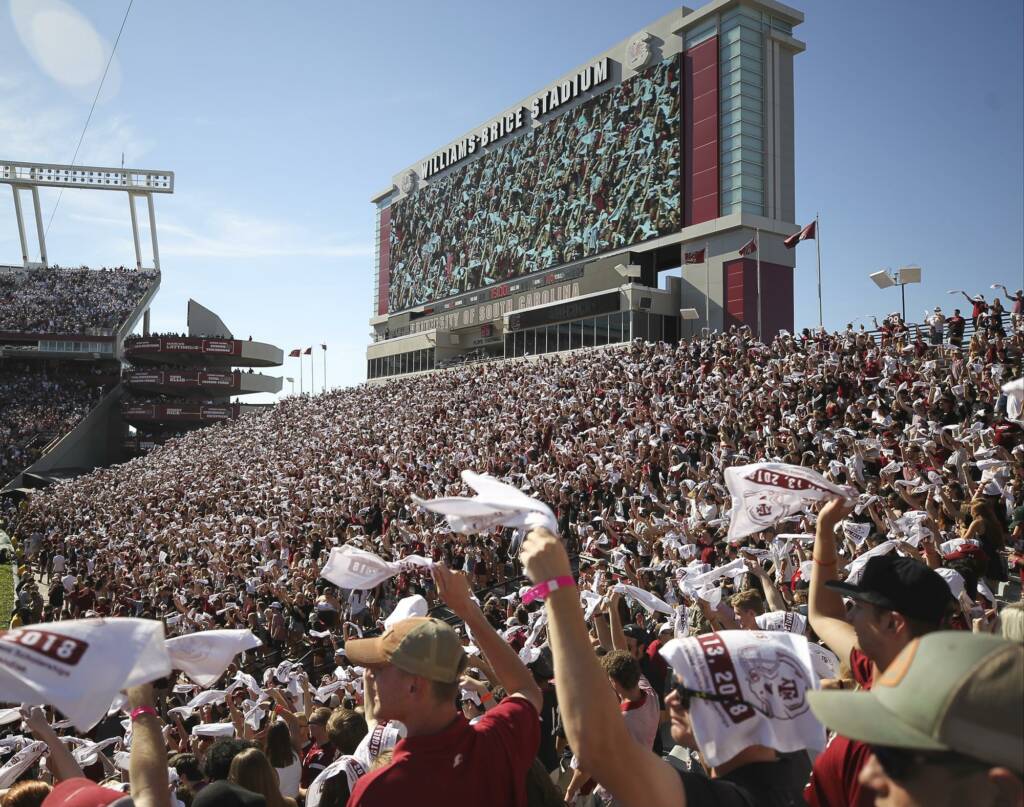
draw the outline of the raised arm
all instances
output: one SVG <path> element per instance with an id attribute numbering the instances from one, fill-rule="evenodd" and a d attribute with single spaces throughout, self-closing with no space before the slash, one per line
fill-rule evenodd
<path id="1" fill-rule="evenodd" d="M 22 716 L 28 728 L 37 739 L 47 744 L 49 755 L 49 767 L 57 782 L 78 777 L 84 777 L 84 773 L 70 751 L 63 743 L 47 721 L 44 710 L 39 706 L 22 707 Z"/>
<path id="2" fill-rule="evenodd" d="M 787 604 L 778 588 L 761 565 L 757 560 L 748 558 L 746 561 L 747 568 L 760 582 L 769 607 L 773 611 L 783 611 L 788 610 Z"/>
<path id="3" fill-rule="evenodd" d="M 818 515 L 812 559 L 814 565 L 809 588 L 808 620 L 815 632 L 841 660 L 849 661 L 851 650 L 857 645 L 854 629 L 846 620 L 842 596 L 837 592 L 826 587 L 825 582 L 838 579 L 837 568 L 839 560 L 835 543 L 835 526 L 852 510 L 843 499 L 836 498 L 826 503 Z"/>
<path id="4" fill-rule="evenodd" d="M 625 807 L 685 807 L 685 793 L 679 775 L 666 763 L 636 742 L 627 729 L 614 694 L 592 648 L 576 589 L 567 587 L 554 590 L 546 599 L 549 638 L 559 690 L 559 706 L 566 735 L 582 769 L 591 772 Z M 529 534 L 522 549 L 521 560 L 530 579 L 537 583 L 572 574 L 568 557 L 560 540 L 547 530 L 537 529 Z"/>
<path id="5" fill-rule="evenodd" d="M 472 599 L 468 581 L 464 573 L 451 571 L 441 564 L 436 564 L 433 569 L 433 577 L 440 597 L 451 610 L 463 620 L 472 633 L 477 645 L 486 657 L 494 672 L 498 683 L 511 695 L 519 696 L 527 700 L 540 712 L 543 702 L 543 697 L 531 673 L 523 663 L 516 652 L 492 627 L 477 604 Z"/>
<path id="6" fill-rule="evenodd" d="M 132 800 L 135 807 L 170 807 L 167 755 L 158 717 L 152 713 L 143 713 L 134 719 L 129 767 Z M 132 711 L 141 707 L 153 707 L 154 703 L 152 684 L 145 684 L 127 690 L 128 706 Z"/>

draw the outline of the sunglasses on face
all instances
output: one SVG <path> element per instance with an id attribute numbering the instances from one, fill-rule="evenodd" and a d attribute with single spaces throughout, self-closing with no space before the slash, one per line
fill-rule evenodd
<path id="1" fill-rule="evenodd" d="M 974 770 L 983 771 L 988 769 L 987 765 L 954 752 L 925 752 L 909 749 L 875 745 L 869 745 L 870 749 L 889 778 L 895 781 L 905 781 L 922 773 L 925 766 L 936 766 L 961 773 L 968 773 Z"/>
<path id="2" fill-rule="evenodd" d="M 681 682 L 677 681 L 672 686 L 672 690 L 679 699 L 682 708 L 689 710 L 692 700 L 695 699 L 721 703 L 734 702 L 738 700 L 735 696 L 729 696 L 713 693 L 709 693 L 688 688 Z"/>

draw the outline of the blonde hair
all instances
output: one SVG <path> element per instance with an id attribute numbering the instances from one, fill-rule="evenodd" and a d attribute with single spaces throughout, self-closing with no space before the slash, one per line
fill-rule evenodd
<path id="1" fill-rule="evenodd" d="M 1017 642 L 1024 642 L 1024 602 L 1017 602 L 1006 606 L 1000 613 L 1001 627 L 1002 638 Z"/>

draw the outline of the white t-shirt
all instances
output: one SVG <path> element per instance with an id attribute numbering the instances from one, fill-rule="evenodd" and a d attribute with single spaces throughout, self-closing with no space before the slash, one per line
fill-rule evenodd
<path id="1" fill-rule="evenodd" d="M 51 563 L 52 569 L 54 573 L 60 573 L 64 571 L 66 567 L 66 562 L 64 556 L 60 554 L 57 554 L 53 556 Z"/>
<path id="2" fill-rule="evenodd" d="M 293 761 L 289 766 L 282 768 L 275 768 L 279 778 L 279 786 L 281 794 L 286 797 L 296 798 L 299 792 L 302 768 L 301 761 L 298 755 L 293 755 Z"/>

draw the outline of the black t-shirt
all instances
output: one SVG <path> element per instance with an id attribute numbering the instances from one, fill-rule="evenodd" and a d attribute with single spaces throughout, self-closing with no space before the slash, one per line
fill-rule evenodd
<path id="1" fill-rule="evenodd" d="M 806 779 L 801 778 L 798 768 L 790 758 L 782 757 L 775 762 L 753 763 L 740 767 L 721 777 L 710 779 L 698 773 L 678 772 L 683 781 L 688 807 L 804 807 L 802 792 Z"/>

